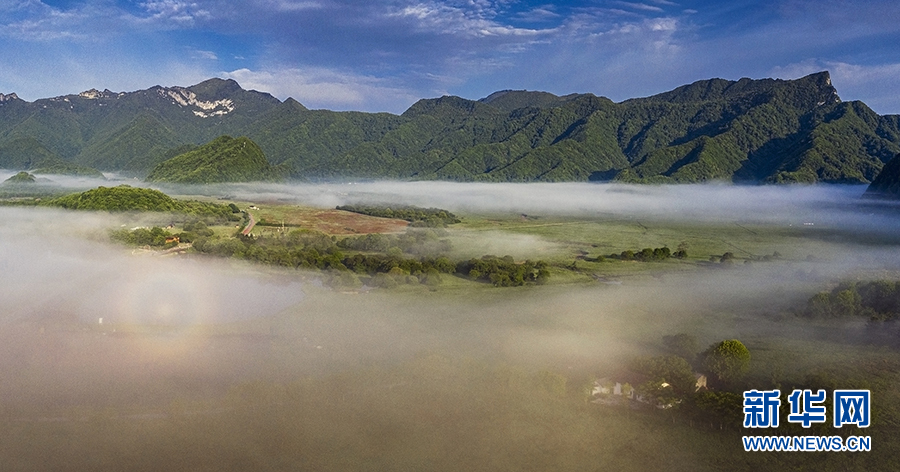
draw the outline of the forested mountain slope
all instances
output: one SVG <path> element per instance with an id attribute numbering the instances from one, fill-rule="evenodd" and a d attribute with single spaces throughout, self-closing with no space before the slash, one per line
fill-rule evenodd
<path id="1" fill-rule="evenodd" d="M 0 99 L 0 150 L 19 140 L 29 139 L 29 150 L 43 149 L 67 162 L 108 170 L 142 175 L 183 150 L 185 145 L 200 145 L 222 135 L 246 136 L 258 144 L 272 165 L 283 165 L 294 178 L 355 178 L 438 179 L 469 181 L 561 181 L 614 180 L 633 182 L 697 182 L 715 180 L 742 182 L 870 182 L 889 159 L 900 151 L 900 120 L 897 115 L 879 116 L 861 102 L 841 102 L 826 71 L 795 80 L 704 80 L 653 96 L 617 102 L 590 94 L 573 94 L 560 97 L 546 92 L 500 91 L 478 101 L 449 96 L 420 100 L 401 115 L 308 109 L 291 98 L 283 102 L 265 93 L 244 90 L 233 80 L 212 79 L 190 87 L 158 87 L 127 93 L 92 90 L 75 95 L 25 102 L 10 94 Z M 6 156 L 1 164 L 23 162 L 22 158 Z"/>

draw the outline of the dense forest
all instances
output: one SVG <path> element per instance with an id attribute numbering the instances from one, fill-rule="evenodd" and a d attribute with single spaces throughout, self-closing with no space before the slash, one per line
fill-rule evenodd
<path id="1" fill-rule="evenodd" d="M 401 115 L 308 109 L 293 99 L 279 100 L 266 93 L 245 90 L 232 80 L 211 79 L 190 87 L 158 87 L 127 93 L 98 92 L 26 102 L 15 97 L 0 105 L 0 166 L 21 170 L 65 164 L 145 176 L 157 166 L 176 157 L 181 171 L 204 166 L 196 155 L 190 159 L 178 156 L 223 134 L 252 138 L 271 165 L 297 179 L 364 178 L 475 181 L 574 181 L 683 182 L 720 181 L 777 183 L 798 182 L 867 183 L 877 175 L 883 164 L 900 151 L 900 116 L 880 116 L 860 101 L 842 102 L 825 71 L 795 80 L 703 80 L 659 94 L 618 103 L 590 94 L 553 95 L 545 92 L 501 91 L 477 101 L 451 96 L 419 100 Z M 262 178 L 237 172 L 228 179 Z"/>
<path id="2" fill-rule="evenodd" d="M 854 282 L 841 283 L 830 291 L 820 292 L 809 299 L 805 308 L 800 311 L 802 315 L 810 317 L 863 317 L 875 320 L 892 320 L 900 318 L 900 282 L 885 280 Z"/>
<path id="3" fill-rule="evenodd" d="M 190 184 L 200 184 L 232 182 L 272 181 L 282 179 L 284 172 L 272 167 L 257 144 L 245 137 L 234 138 L 224 135 L 204 145 L 189 150 L 164 161 L 153 168 L 146 178 L 147 182 L 164 182 Z"/>

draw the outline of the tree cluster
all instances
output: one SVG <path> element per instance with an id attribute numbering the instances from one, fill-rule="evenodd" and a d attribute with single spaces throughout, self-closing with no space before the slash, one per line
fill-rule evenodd
<path id="1" fill-rule="evenodd" d="M 336 209 L 351 212 L 377 217 L 401 219 L 410 222 L 412 226 L 419 227 L 443 227 L 460 222 L 459 218 L 452 213 L 446 210 L 435 208 L 424 208 L 413 206 L 392 206 L 354 205 L 337 206 Z"/>
<path id="2" fill-rule="evenodd" d="M 661 356 L 642 358 L 635 361 L 634 370 L 649 377 L 648 386 L 658 386 L 665 383 L 672 387 L 668 395 L 674 397 L 665 402 L 668 403 L 675 398 L 685 398 L 694 393 L 696 381 L 690 363 L 682 357 L 674 355 Z M 654 395 L 648 391 L 653 396 L 665 395 L 668 393 L 655 388 L 653 390 L 659 395 Z M 638 390 L 642 392 L 649 389 L 638 385 Z"/>
<path id="3" fill-rule="evenodd" d="M 498 257 L 490 255 L 486 255 L 481 258 L 475 258 L 459 262 L 456 266 L 456 272 L 467 276 L 471 279 L 489 282 L 498 287 L 519 286 L 529 283 L 544 284 L 549 278 L 550 274 L 547 263 L 543 261 L 532 261 L 528 260 L 517 264 L 511 256 Z"/>
<path id="4" fill-rule="evenodd" d="M 873 281 L 842 283 L 830 291 L 820 292 L 809 299 L 805 308 L 801 310 L 801 314 L 808 317 L 864 317 L 876 320 L 892 320 L 900 317 L 900 282 L 884 280 Z"/>
<path id="5" fill-rule="evenodd" d="M 121 243 L 134 246 L 148 246 L 156 248 L 167 248 L 176 246 L 178 242 L 171 241 L 173 235 L 162 228 L 155 226 L 151 228 L 136 228 L 132 230 L 123 229 L 121 230 L 115 230 L 110 232 L 110 238 Z"/>
<path id="6" fill-rule="evenodd" d="M 434 241 L 435 233 L 429 230 L 411 230 L 403 235 L 370 235 L 338 239 L 320 232 L 307 230 L 296 230 L 283 237 L 241 237 L 230 239 L 198 238 L 193 246 L 197 252 L 223 257 L 233 257 L 268 264 L 325 271 L 335 285 L 351 287 L 365 283 L 371 286 L 389 288 L 406 283 L 433 285 L 441 283 L 443 276 L 454 274 L 502 287 L 523 285 L 527 283 L 545 283 L 549 278 L 548 264 L 544 261 L 516 263 L 509 255 L 502 258 L 490 256 L 455 263 L 447 257 L 422 250 L 429 243 L 444 245 Z M 343 251 L 360 251 L 348 255 Z"/>
<path id="7" fill-rule="evenodd" d="M 625 250 L 618 254 L 611 254 L 606 257 L 625 261 L 640 261 L 645 262 L 666 260 L 673 256 L 670 249 L 667 247 L 661 247 L 659 248 L 645 248 L 639 251 Z M 686 257 L 686 251 L 682 251 L 676 256 L 681 258 Z"/>
<path id="8" fill-rule="evenodd" d="M 398 252 L 416 255 L 424 255 L 445 253 L 452 249 L 449 240 L 439 238 L 447 232 L 440 229 L 419 229 L 411 228 L 402 234 L 370 234 L 362 236 L 347 237 L 337 241 L 337 246 L 343 249 L 368 252 L 394 253 Z"/>
<path id="9" fill-rule="evenodd" d="M 202 237 L 209 237 L 215 234 L 213 230 L 207 227 L 206 223 L 201 220 L 197 219 L 184 224 L 182 232 L 177 234 L 181 242 L 191 243 Z"/>

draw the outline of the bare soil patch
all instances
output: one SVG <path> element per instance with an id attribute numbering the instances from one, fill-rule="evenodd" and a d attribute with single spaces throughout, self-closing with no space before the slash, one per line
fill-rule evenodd
<path id="1" fill-rule="evenodd" d="M 269 224 L 280 225 L 283 221 L 286 226 L 294 228 L 310 229 L 333 235 L 338 235 L 404 232 L 409 223 L 404 220 L 375 217 L 334 209 L 327 210 L 295 207 L 277 206 L 267 207 L 261 206 L 259 210 L 254 211 L 258 222 L 256 227 L 257 231 Z"/>

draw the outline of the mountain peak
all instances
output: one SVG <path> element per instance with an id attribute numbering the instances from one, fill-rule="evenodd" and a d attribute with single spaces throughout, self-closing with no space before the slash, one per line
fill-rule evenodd
<path id="1" fill-rule="evenodd" d="M 100 91 L 95 88 L 93 88 L 86 91 L 79 93 L 78 96 L 82 98 L 94 100 L 94 99 L 109 98 L 113 97 L 117 95 L 122 95 L 111 91 L 107 89 Z"/>
<path id="2" fill-rule="evenodd" d="M 758 79 L 742 78 L 736 81 L 717 78 L 702 80 L 678 87 L 670 91 L 643 98 L 630 99 L 623 102 L 660 102 L 687 103 L 691 102 L 725 100 L 745 96 L 768 97 L 768 99 L 778 96 L 787 101 L 797 108 L 809 110 L 823 105 L 837 103 L 841 101 L 831 83 L 830 74 L 825 70 L 796 79 Z"/>
<path id="3" fill-rule="evenodd" d="M 9 101 L 20 100 L 16 93 L 4 94 L 0 93 L 0 103 L 6 102 Z"/>
<path id="4" fill-rule="evenodd" d="M 822 71 L 810 74 L 797 80 L 801 80 L 810 81 L 815 83 L 821 87 L 827 87 L 832 86 L 832 84 L 829 71 L 825 70 L 826 71 Z"/>
<path id="5" fill-rule="evenodd" d="M 9 94 L 3 95 L 5 94 L 0 93 L 0 103 L 6 102 L 10 102 L 16 100 L 23 100 L 14 92 Z"/>
<path id="6" fill-rule="evenodd" d="M 202 96 L 210 96 L 225 97 L 245 90 L 238 84 L 238 82 L 232 79 L 211 78 L 192 86 L 186 88 Z"/>
<path id="7" fill-rule="evenodd" d="M 293 98 L 289 96 L 283 103 L 286 107 L 292 108 L 299 111 L 308 111 L 308 108 L 304 106 L 304 105 Z"/>

